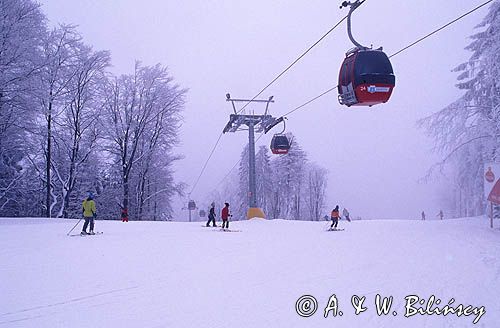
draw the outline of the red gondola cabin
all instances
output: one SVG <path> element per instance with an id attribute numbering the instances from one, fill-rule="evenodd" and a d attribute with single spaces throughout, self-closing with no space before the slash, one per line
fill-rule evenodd
<path id="1" fill-rule="evenodd" d="M 356 48 L 347 53 L 340 70 L 338 88 L 340 103 L 347 106 L 372 106 L 378 104 L 388 102 L 395 84 L 395 78 L 390 60 L 382 50 L 364 49 Z"/>
<path id="2" fill-rule="evenodd" d="M 290 148 L 290 144 L 288 139 L 285 134 L 275 134 L 272 139 L 270 147 L 273 154 L 287 154 Z"/>

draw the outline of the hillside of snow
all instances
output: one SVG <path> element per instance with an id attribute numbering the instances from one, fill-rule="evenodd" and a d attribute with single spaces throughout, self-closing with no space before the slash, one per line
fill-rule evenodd
<path id="1" fill-rule="evenodd" d="M 347 222 L 341 219 L 340 226 L 346 231 L 326 232 L 327 222 L 269 221 L 257 219 L 231 223 L 231 228 L 240 232 L 222 232 L 215 228 L 202 228 L 201 223 L 96 221 L 96 231 L 104 231 L 102 235 L 69 237 L 65 235 L 77 221 L 48 219 L 0 219 L 0 327 L 226 327 L 230 328 L 265 327 L 500 327 L 500 230 L 489 228 L 489 222 L 484 218 L 439 221 L 382 220 Z M 405 316 L 407 302 L 405 297 L 415 295 L 426 301 L 433 295 L 444 305 L 469 307 L 463 316 L 433 314 Z M 296 311 L 297 300 L 304 295 L 312 295 L 317 301 L 317 311 L 309 317 L 299 316 Z M 393 304 L 388 315 L 378 315 L 375 305 L 376 296 L 393 297 Z M 362 306 L 367 310 L 357 315 L 351 301 L 353 295 L 366 298 Z M 298 307 L 305 314 L 314 312 L 314 302 L 299 302 Z M 330 311 L 324 316 L 329 300 L 336 300 L 337 317 Z M 473 324 L 482 306 L 486 312 Z M 81 225 L 73 231 L 79 233 Z"/>

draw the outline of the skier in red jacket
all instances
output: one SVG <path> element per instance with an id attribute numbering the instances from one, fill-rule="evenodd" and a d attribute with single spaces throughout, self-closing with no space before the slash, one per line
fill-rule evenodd
<path id="1" fill-rule="evenodd" d="M 339 210 L 339 206 L 337 204 L 336 207 L 332 210 L 331 215 L 332 224 L 330 228 L 331 230 L 335 230 L 337 229 L 338 221 L 340 218 Z"/>
<path id="2" fill-rule="evenodd" d="M 221 214 L 222 224 L 222 229 L 227 228 L 228 230 L 229 226 L 229 217 L 231 216 L 229 212 L 229 202 L 228 204 L 226 201 L 225 206 L 222 210 Z"/>

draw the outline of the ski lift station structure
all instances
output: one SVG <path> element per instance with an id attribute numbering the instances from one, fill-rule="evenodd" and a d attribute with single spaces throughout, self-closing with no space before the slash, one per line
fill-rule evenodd
<path id="1" fill-rule="evenodd" d="M 247 218 L 265 218 L 265 214 L 261 208 L 257 205 L 256 184 L 255 155 L 255 132 L 268 132 L 275 126 L 283 121 L 283 117 L 276 118 L 268 114 L 270 103 L 274 102 L 272 95 L 267 99 L 233 99 L 228 92 L 226 95 L 226 101 L 231 102 L 233 108 L 234 114 L 230 114 L 229 120 L 223 130 L 223 133 L 248 130 L 249 154 L 249 179 L 248 202 Z M 266 104 L 264 114 L 261 115 L 240 113 L 236 109 L 235 103 L 239 102 L 254 103 L 261 103 Z M 288 139 L 286 139 L 286 143 L 280 146 L 284 151 L 288 152 L 289 146 Z M 283 140 L 284 134 L 279 134 L 282 142 Z M 270 147 L 273 151 L 273 142 Z M 276 140 L 276 134 L 272 140 Z M 274 146 L 278 147 L 275 141 Z"/>

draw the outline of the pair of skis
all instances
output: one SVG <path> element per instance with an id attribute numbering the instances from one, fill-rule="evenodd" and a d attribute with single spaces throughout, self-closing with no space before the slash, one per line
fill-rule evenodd
<path id="1" fill-rule="evenodd" d="M 83 237 L 92 236 L 101 235 L 104 233 L 102 232 L 96 232 L 93 234 L 80 234 L 82 233 L 76 234 L 71 234 L 68 236 L 74 237 L 78 236 Z"/>
<path id="2" fill-rule="evenodd" d="M 209 228 L 221 228 L 219 229 L 213 229 L 213 231 L 228 232 L 243 232 L 240 230 L 232 230 L 228 228 L 223 228 L 219 226 L 210 226 L 202 225 L 202 227 Z"/>
<path id="3" fill-rule="evenodd" d="M 340 228 L 330 228 L 325 231 L 343 231 L 346 229 Z"/>
<path id="4" fill-rule="evenodd" d="M 240 230 L 232 230 L 228 228 L 222 228 L 218 231 L 223 232 L 243 232 Z"/>

